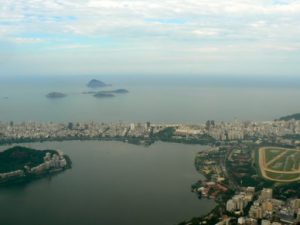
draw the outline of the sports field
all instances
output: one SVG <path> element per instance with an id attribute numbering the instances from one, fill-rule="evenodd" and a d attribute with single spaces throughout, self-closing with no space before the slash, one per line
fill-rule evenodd
<path id="1" fill-rule="evenodd" d="M 265 179 L 277 182 L 292 182 L 300 180 L 300 150 L 296 149 L 292 149 L 275 147 L 263 147 L 258 150 L 259 158 L 259 165 L 261 174 Z"/>

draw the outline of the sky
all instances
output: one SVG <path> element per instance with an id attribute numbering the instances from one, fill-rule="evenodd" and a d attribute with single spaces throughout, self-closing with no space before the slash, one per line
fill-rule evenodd
<path id="1" fill-rule="evenodd" d="M 298 76 L 300 71 L 300 0 L 142 0 L 0 0 L 0 76 L 44 75 L 127 74 L 141 75 L 146 74 L 187 75 L 226 75 L 243 76 L 247 75 L 286 76 Z"/>

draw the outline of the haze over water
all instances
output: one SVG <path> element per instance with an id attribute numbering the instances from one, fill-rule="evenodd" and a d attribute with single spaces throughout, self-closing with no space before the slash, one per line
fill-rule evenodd
<path id="1" fill-rule="evenodd" d="M 300 95 L 299 80 L 293 81 L 280 80 L 275 81 L 266 79 L 261 80 L 249 79 L 199 79 L 191 77 L 185 77 L 143 78 L 136 76 L 102 76 L 97 78 L 114 86 L 105 88 L 102 90 L 125 88 L 129 90 L 129 94 L 119 95 L 113 98 L 106 98 L 98 99 L 90 95 L 82 94 L 82 92 L 91 90 L 85 86 L 91 77 L 63 77 L 2 79 L 0 85 L 0 121 L 15 121 L 20 122 L 25 121 L 82 122 L 87 121 L 110 122 L 144 122 L 148 121 L 170 123 L 200 123 L 210 119 L 229 121 L 236 119 L 243 120 L 272 120 L 284 115 L 300 112 L 300 106 L 298 102 Z M 68 97 L 61 99 L 48 99 L 44 96 L 51 91 L 57 91 L 66 93 Z"/>

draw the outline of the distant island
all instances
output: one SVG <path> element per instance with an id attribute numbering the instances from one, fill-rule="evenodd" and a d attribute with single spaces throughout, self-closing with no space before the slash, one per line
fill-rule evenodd
<path id="1" fill-rule="evenodd" d="M 95 94 L 94 93 L 94 97 L 99 98 L 103 98 L 114 97 L 116 96 L 110 93 L 107 93 L 99 92 Z"/>
<path id="2" fill-rule="evenodd" d="M 102 91 L 96 92 L 94 93 L 94 97 L 100 98 L 105 97 L 112 97 L 116 96 L 113 94 L 124 94 L 129 93 L 129 91 L 125 89 L 118 89 L 114 90 Z"/>
<path id="3" fill-rule="evenodd" d="M 99 91 L 86 91 L 81 93 L 84 94 L 95 94 L 93 95 L 98 94 L 124 94 L 129 93 L 129 91 L 125 89 L 115 89 L 117 90 L 113 90 Z"/>
<path id="4" fill-rule="evenodd" d="M 67 96 L 66 94 L 59 92 L 51 92 L 47 94 L 46 97 L 49 98 L 55 99 L 56 98 L 63 98 Z"/>
<path id="5" fill-rule="evenodd" d="M 92 88 L 98 88 L 110 86 L 112 85 L 109 85 L 101 81 L 94 79 L 92 79 L 92 81 L 91 79 L 87 85 L 87 87 Z"/>
<path id="6" fill-rule="evenodd" d="M 110 92 L 113 92 L 111 93 L 124 94 L 129 93 L 129 91 L 125 89 L 117 89 Z"/>
<path id="7" fill-rule="evenodd" d="M 125 89 L 116 89 L 114 90 L 97 91 L 86 91 L 81 93 L 84 94 L 93 94 L 94 97 L 100 98 L 111 97 L 115 97 L 115 94 L 125 94 L 129 93 L 129 91 Z"/>
<path id="8" fill-rule="evenodd" d="M 53 150 L 37 150 L 25 147 L 19 146 L 15 146 L 0 153 L 0 185 L 7 185 L 16 183 L 27 182 L 34 179 L 46 176 L 55 172 L 63 171 L 63 170 L 71 168 L 71 162 L 70 158 L 66 155 L 59 151 Z"/>
<path id="9" fill-rule="evenodd" d="M 297 114 L 294 114 L 282 117 L 277 120 L 285 121 L 292 120 L 292 119 L 296 120 L 300 120 L 300 113 L 295 113 Z"/>

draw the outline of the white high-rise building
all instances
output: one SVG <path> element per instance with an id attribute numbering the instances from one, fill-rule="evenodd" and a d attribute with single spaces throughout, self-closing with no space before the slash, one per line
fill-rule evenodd
<path id="1" fill-rule="evenodd" d="M 231 199 L 227 201 L 226 205 L 226 209 L 228 212 L 232 212 L 236 210 L 236 205 L 235 201 L 234 201 Z"/>
<path id="2" fill-rule="evenodd" d="M 262 220 L 261 223 L 261 225 L 271 225 L 271 222 L 268 220 Z"/>
<path id="3" fill-rule="evenodd" d="M 264 188 L 261 192 L 260 199 L 263 200 L 272 199 L 273 194 L 273 190 L 269 188 Z"/>

